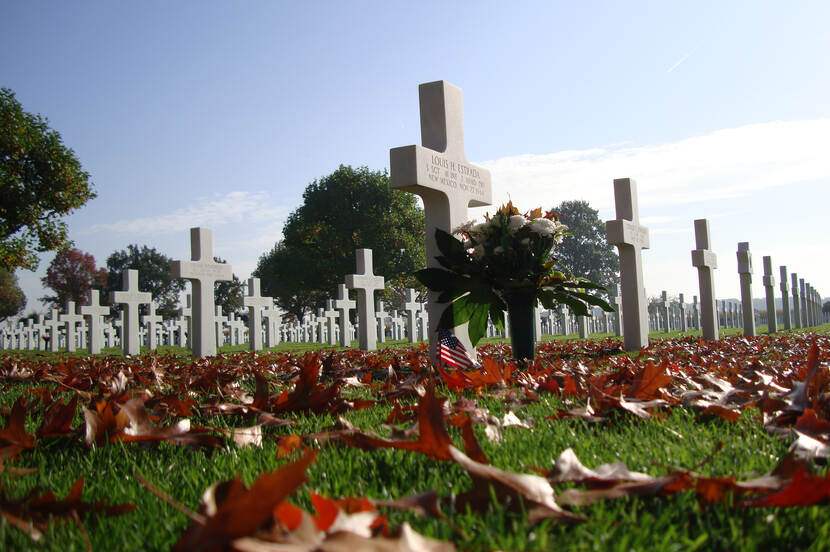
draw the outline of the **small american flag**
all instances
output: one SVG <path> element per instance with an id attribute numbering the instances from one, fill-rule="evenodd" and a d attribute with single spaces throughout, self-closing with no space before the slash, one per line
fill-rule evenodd
<path id="1" fill-rule="evenodd" d="M 455 368 L 467 368 L 475 366 L 476 363 L 456 336 L 449 330 L 439 330 L 439 341 L 437 355 L 439 361 Z"/>

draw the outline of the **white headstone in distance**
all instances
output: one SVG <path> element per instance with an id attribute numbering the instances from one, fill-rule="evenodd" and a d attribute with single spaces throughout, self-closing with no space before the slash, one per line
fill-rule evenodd
<path id="1" fill-rule="evenodd" d="M 77 324 L 83 321 L 83 317 L 81 314 L 77 314 L 75 303 L 74 301 L 67 301 L 66 306 L 66 314 L 59 315 L 60 322 L 65 324 L 66 332 L 66 342 L 67 352 L 76 352 L 76 332 Z"/>
<path id="2" fill-rule="evenodd" d="M 348 291 L 345 284 L 339 284 L 336 299 L 333 304 L 336 311 L 338 312 L 340 321 L 340 346 L 345 347 L 349 347 L 351 343 L 351 339 L 349 311 L 356 307 L 356 302 L 348 298 Z"/>
<path id="3" fill-rule="evenodd" d="M 617 219 L 606 222 L 607 241 L 618 248 L 621 280 L 621 292 L 623 304 L 623 332 L 625 349 L 629 351 L 639 350 L 648 346 L 648 320 L 647 303 L 644 290 L 642 257 L 641 250 L 649 248 L 649 230 L 639 224 L 638 202 L 636 183 L 633 179 L 614 179 L 614 188 Z"/>
<path id="4" fill-rule="evenodd" d="M 767 311 L 767 317 L 768 333 L 772 334 L 777 331 L 777 319 L 775 301 L 775 288 L 774 290 L 775 280 L 772 271 L 772 267 L 771 256 L 762 256 L 764 274 L 762 278 L 765 290 L 765 294 Z"/>
<path id="5" fill-rule="evenodd" d="M 684 333 L 687 331 L 687 322 L 686 311 L 685 298 L 683 293 L 679 293 L 679 298 L 680 323 L 679 327 L 680 331 Z"/>
<path id="6" fill-rule="evenodd" d="M 327 322 L 326 324 L 327 328 L 327 343 L 332 346 L 337 344 L 336 335 L 336 320 L 338 316 L 338 313 L 334 306 L 334 301 L 329 298 L 326 302 L 326 309 L 324 312 Z"/>
<path id="7" fill-rule="evenodd" d="M 799 288 L 800 306 L 800 310 L 801 328 L 807 328 L 809 327 L 807 315 L 806 299 L 805 294 L 805 281 L 803 278 L 799 278 Z"/>
<path id="8" fill-rule="evenodd" d="M 783 265 L 779 267 L 780 273 L 780 287 L 782 303 L 783 327 L 786 331 L 792 329 L 790 306 L 788 275 L 787 267 Z"/>
<path id="9" fill-rule="evenodd" d="M 124 305 L 122 309 L 124 316 L 124 327 L 122 327 L 122 350 L 125 355 L 136 355 L 140 353 L 139 327 L 139 305 L 150 303 L 152 299 L 150 292 L 140 292 L 138 281 L 139 274 L 137 270 L 129 269 L 122 274 L 122 291 L 111 292 L 111 302 Z"/>
<path id="10" fill-rule="evenodd" d="M 146 341 L 148 349 L 154 350 L 158 347 L 157 332 L 158 327 L 162 322 L 162 317 L 156 313 L 155 304 L 151 301 L 148 306 L 148 313 L 140 318 L 142 322 L 146 327 L 147 331 L 147 339 Z"/>
<path id="11" fill-rule="evenodd" d="M 377 336 L 377 343 L 385 343 L 385 320 L 387 315 L 384 309 L 384 304 L 382 300 L 378 300 L 376 304 L 375 314 L 376 318 Z"/>
<path id="12" fill-rule="evenodd" d="M 357 291 L 358 327 L 358 340 L 360 350 L 370 351 L 377 349 L 377 339 L 374 291 L 384 290 L 384 278 L 373 274 L 372 249 L 356 249 L 356 274 L 346 275 L 346 286 Z"/>
<path id="13" fill-rule="evenodd" d="M 611 298 L 615 311 L 613 314 L 613 324 L 615 336 L 622 336 L 622 299 L 620 285 L 615 283 L 611 290 Z"/>
<path id="14" fill-rule="evenodd" d="M 418 320 L 419 324 L 419 328 L 418 341 L 426 341 L 428 337 L 428 330 L 429 318 L 427 309 L 425 303 L 420 303 L 420 308 L 417 315 Z"/>
<path id="15" fill-rule="evenodd" d="M 745 336 L 756 336 L 756 331 L 751 286 L 753 270 L 751 254 L 748 242 L 739 242 L 737 254 L 738 264 L 738 272 L 740 276 L 741 300 L 741 304 L 743 311 L 743 332 Z"/>
<path id="16" fill-rule="evenodd" d="M 793 328 L 798 329 L 803 327 L 801 323 L 800 304 L 798 280 L 797 273 L 791 273 L 792 294 L 793 306 Z"/>
<path id="17" fill-rule="evenodd" d="M 193 334 L 190 338 L 193 354 L 201 358 L 215 355 L 217 346 L 214 330 L 214 309 L 215 303 L 214 286 L 217 281 L 231 281 L 233 277 L 232 267 L 228 264 L 218 263 L 213 260 L 213 237 L 212 230 L 205 228 L 190 228 L 191 246 L 191 261 L 170 261 L 170 273 L 177 278 L 187 279 L 191 281 L 193 300 L 191 329 Z"/>
<path id="18" fill-rule="evenodd" d="M 223 346 L 225 341 L 224 333 L 225 331 L 224 326 L 228 321 L 228 317 L 223 315 L 222 307 L 219 305 L 214 305 L 215 313 L 213 319 L 214 328 L 213 328 L 215 339 L 215 345 L 217 349 Z"/>
<path id="19" fill-rule="evenodd" d="M 107 306 L 101 306 L 99 302 L 99 290 L 92 289 L 89 293 L 88 305 L 80 306 L 80 313 L 87 317 L 88 333 L 88 350 L 90 354 L 99 354 L 103 345 L 103 330 L 104 322 L 103 317 L 110 315 L 110 308 Z"/>
<path id="20" fill-rule="evenodd" d="M 243 299 L 244 306 L 248 307 L 249 350 L 254 351 L 262 350 L 263 346 L 262 331 L 262 319 L 263 309 L 267 309 L 273 305 L 273 298 L 261 296 L 260 285 L 260 279 L 253 277 L 248 279 L 247 294 Z"/>
<path id="21" fill-rule="evenodd" d="M 670 307 L 668 297 L 666 291 L 662 291 L 661 294 L 660 313 L 660 317 L 663 331 L 667 333 L 671 332 L 670 313 Z"/>
<path id="22" fill-rule="evenodd" d="M 281 335 L 280 328 L 282 321 L 282 317 L 285 313 L 282 309 L 275 304 L 272 299 L 272 303 L 262 312 L 262 316 L 266 319 L 265 347 L 268 348 L 274 347 L 279 344 Z"/>
<path id="23" fill-rule="evenodd" d="M 184 320 L 184 330 L 186 334 L 186 342 L 181 342 L 180 345 L 192 351 L 192 303 L 191 294 L 186 294 L 185 301 L 185 306 L 182 310 L 182 316 Z"/>
<path id="24" fill-rule="evenodd" d="M 390 177 L 392 187 L 420 195 L 424 205 L 427 267 L 439 267 L 436 257 L 440 254 L 435 241 L 435 229 L 450 232 L 468 220 L 468 206 L 485 206 L 491 204 L 492 192 L 490 175 L 487 170 L 468 163 L 464 146 L 462 90 L 443 80 L 419 85 L 419 93 L 422 146 L 414 145 L 390 149 Z M 435 363 L 437 347 L 437 324 L 446 305 L 437 303 L 438 292 L 428 292 L 428 307 L 430 357 Z M 454 333 L 471 355 L 476 356 L 469 339 L 466 324 L 455 328 Z"/>
<path id="25" fill-rule="evenodd" d="M 406 324 L 408 335 L 408 339 L 410 343 L 417 343 L 417 315 L 420 308 L 420 303 L 417 302 L 414 288 L 408 288 L 406 291 L 404 309 L 406 313 Z"/>
<path id="26" fill-rule="evenodd" d="M 692 318 L 692 322 L 694 330 L 700 330 L 700 312 L 698 304 L 698 298 L 695 294 L 693 297 Z"/>
<path id="27" fill-rule="evenodd" d="M 715 294 L 713 270 L 717 268 L 717 256 L 712 250 L 708 219 L 698 219 L 694 221 L 696 249 L 691 251 L 692 265 L 697 268 L 700 294 L 700 313 L 703 339 L 712 341 L 719 340 L 719 322 Z"/>

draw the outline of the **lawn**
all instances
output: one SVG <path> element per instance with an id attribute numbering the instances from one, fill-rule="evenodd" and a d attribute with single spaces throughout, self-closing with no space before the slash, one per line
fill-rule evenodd
<path id="1" fill-rule="evenodd" d="M 288 344 L 262 354 L 225 350 L 215 359 L 195 361 L 176 348 L 134 358 L 37 353 L 0 354 L 0 409 L 5 429 L 0 432 L 0 537 L 4 550 L 141 550 L 204 549 L 278 550 L 270 541 L 293 542 L 293 549 L 389 549 L 390 543 L 415 549 L 510 550 L 818 550 L 830 547 L 830 480 L 825 465 L 830 450 L 830 326 L 812 330 L 748 338 L 732 333 L 713 345 L 690 336 L 652 334 L 652 345 L 640 354 L 625 353 L 614 337 L 550 339 L 539 345 L 536 364 L 515 366 L 503 340 L 484 340 L 481 371 L 435 373 L 428 363 L 425 347 L 396 342 L 376 353 Z"/>

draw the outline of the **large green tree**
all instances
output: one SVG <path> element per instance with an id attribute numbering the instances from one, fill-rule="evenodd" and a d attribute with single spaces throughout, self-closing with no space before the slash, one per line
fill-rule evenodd
<path id="1" fill-rule="evenodd" d="M 4 268 L 0 267 L 0 322 L 21 312 L 25 306 L 26 302 L 25 296 L 19 285 L 17 277 L 14 273 Z"/>
<path id="2" fill-rule="evenodd" d="M 598 211 L 590 207 L 589 202 L 582 200 L 564 201 L 551 210 L 560 215 L 560 221 L 568 226 L 568 230 L 572 235 L 565 237 L 564 241 L 556 247 L 554 254 L 560 264 L 575 276 L 584 277 L 609 289 L 619 282 L 619 263 L 613 247 L 607 244 L 605 226 L 598 216 Z"/>
<path id="3" fill-rule="evenodd" d="M 40 301 L 50 308 L 64 308 L 67 301 L 73 301 L 78 305 L 87 305 L 90 288 L 96 288 L 100 289 L 107 284 L 107 270 L 103 268 L 97 268 L 94 256 L 74 248 L 60 251 L 51 262 L 42 281 L 43 285 L 52 290 L 56 294 L 41 298 Z"/>
<path id="4" fill-rule="evenodd" d="M 243 309 L 243 284 L 234 273 L 231 281 L 218 281 L 214 283 L 215 297 L 215 305 L 222 307 L 223 314 L 233 313 L 243 318 L 247 321 L 247 311 Z M 219 257 L 214 257 L 214 261 L 226 265 L 227 261 Z"/>
<path id="5" fill-rule="evenodd" d="M 131 244 L 124 250 L 113 252 L 106 260 L 108 273 L 107 282 L 107 292 L 122 290 L 123 274 L 126 269 L 135 269 L 139 271 L 139 291 L 151 293 L 159 315 L 166 317 L 172 317 L 177 316 L 179 305 L 179 297 L 185 286 L 184 280 L 173 278 L 170 273 L 169 266 L 172 259 L 155 249 L 144 245 Z"/>
<path id="6" fill-rule="evenodd" d="M 303 204 L 289 215 L 283 230 L 283 239 L 270 251 L 261 256 L 253 276 L 261 278 L 263 294 L 275 297 L 283 308 L 298 316 L 307 310 L 324 306 L 325 299 L 334 295 L 338 283 L 344 282 L 345 275 L 355 273 L 355 250 L 359 248 L 373 249 L 374 273 L 385 277 L 387 289 L 383 296 L 388 300 L 396 295 L 401 296 L 405 287 L 422 288 L 411 274 L 425 265 L 425 237 L 423 213 L 414 195 L 391 189 L 387 172 L 372 171 L 365 167 L 355 168 L 341 165 L 335 172 L 311 183 L 303 193 Z"/>
<path id="7" fill-rule="evenodd" d="M 25 112 L 11 90 L 0 87 L 0 265 L 12 271 L 18 267 L 34 270 L 38 264 L 37 252 L 66 249 L 70 247 L 66 225 L 59 218 L 78 208 L 95 196 L 89 178 L 72 150 L 63 145 L 60 134 L 48 127 L 48 120 Z"/>

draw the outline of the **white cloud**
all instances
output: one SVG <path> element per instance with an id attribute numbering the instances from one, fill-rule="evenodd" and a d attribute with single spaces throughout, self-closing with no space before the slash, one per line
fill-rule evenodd
<path id="1" fill-rule="evenodd" d="M 767 189 L 830 177 L 830 157 L 827 153 L 827 145 L 830 141 L 830 119 L 761 123 L 726 129 L 669 143 L 643 146 L 618 145 L 584 150 L 572 150 L 540 155 L 528 154 L 477 163 L 492 171 L 493 205 L 499 205 L 509 198 L 521 208 L 539 205 L 552 206 L 563 200 L 583 199 L 602 211 L 613 212 L 613 178 L 629 177 L 637 180 L 640 206 L 646 208 L 742 197 Z"/>
<path id="2" fill-rule="evenodd" d="M 120 220 L 112 223 L 97 224 L 85 230 L 80 231 L 78 235 L 88 235 L 103 231 L 139 235 L 168 234 L 186 231 L 191 228 L 201 226 L 213 228 L 225 224 L 254 224 L 269 223 L 270 229 L 276 223 L 281 231 L 282 220 L 288 215 L 289 207 L 273 203 L 267 193 L 263 192 L 234 191 L 222 196 L 200 199 L 193 206 L 154 216 Z M 274 232 L 268 232 L 269 236 Z"/>

